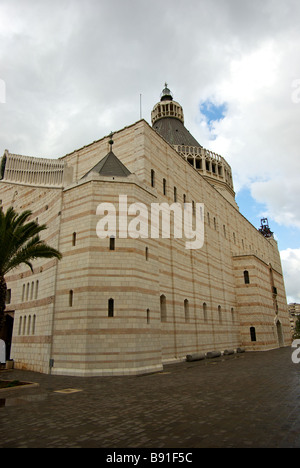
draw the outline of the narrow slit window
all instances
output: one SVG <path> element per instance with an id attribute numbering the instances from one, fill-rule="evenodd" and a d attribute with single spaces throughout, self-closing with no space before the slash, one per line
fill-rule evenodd
<path id="1" fill-rule="evenodd" d="M 110 298 L 108 301 L 108 317 L 114 317 L 114 299 Z"/>
<path id="2" fill-rule="evenodd" d="M 184 308 L 185 322 L 188 323 L 190 318 L 189 317 L 189 302 L 186 298 L 184 301 Z"/>
<path id="3" fill-rule="evenodd" d="M 115 239 L 114 237 L 110 237 L 109 244 L 109 248 L 112 252 L 113 251 L 115 250 Z"/>
<path id="4" fill-rule="evenodd" d="M 249 273 L 246 269 L 244 272 L 244 282 L 245 284 L 249 284 L 250 282 Z"/>
<path id="5" fill-rule="evenodd" d="M 255 327 L 250 327 L 250 334 L 251 340 L 252 342 L 256 342 L 256 331 Z"/>
<path id="6" fill-rule="evenodd" d="M 204 301 L 203 306 L 203 315 L 204 321 L 207 321 L 207 305 Z"/>
<path id="7" fill-rule="evenodd" d="M 166 322 L 167 320 L 166 300 L 166 296 L 162 295 L 160 297 L 160 306 L 161 322 Z"/>
<path id="8" fill-rule="evenodd" d="M 155 172 L 152 168 L 151 173 L 151 186 L 154 187 L 155 187 Z"/>
<path id="9" fill-rule="evenodd" d="M 33 315 L 32 331 L 32 335 L 35 335 L 36 321 L 36 315 Z"/>
<path id="10" fill-rule="evenodd" d="M 23 317 L 21 316 L 19 320 L 19 324 L 18 335 L 21 335 L 22 331 L 22 325 Z"/>
<path id="11" fill-rule="evenodd" d="M 220 304 L 218 307 L 218 311 L 219 323 L 222 323 L 222 310 Z"/>
<path id="12" fill-rule="evenodd" d="M 164 177 L 163 182 L 163 195 L 166 195 L 166 180 Z"/>
<path id="13" fill-rule="evenodd" d="M 37 280 L 36 283 L 35 295 L 35 299 L 39 298 L 38 297 L 39 287 L 39 280 Z"/>
<path id="14" fill-rule="evenodd" d="M 11 289 L 7 289 L 6 294 L 5 302 L 6 304 L 10 304 L 11 302 Z"/>
<path id="15" fill-rule="evenodd" d="M 73 290 L 70 290 L 69 293 L 69 307 L 73 307 L 74 295 L 74 294 Z"/>

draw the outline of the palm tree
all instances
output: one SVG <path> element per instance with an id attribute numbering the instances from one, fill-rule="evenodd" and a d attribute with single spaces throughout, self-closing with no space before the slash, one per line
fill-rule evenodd
<path id="1" fill-rule="evenodd" d="M 33 272 L 32 260 L 39 258 L 56 258 L 60 260 L 62 257 L 61 253 L 48 245 L 40 239 L 39 233 L 47 229 L 47 225 L 39 225 L 36 221 L 27 221 L 33 213 L 29 210 L 19 214 L 10 206 L 5 214 L 0 207 L 0 330 L 4 325 L 5 319 L 4 317 L 7 288 L 5 277 L 9 272 L 22 264 L 26 264 Z"/>

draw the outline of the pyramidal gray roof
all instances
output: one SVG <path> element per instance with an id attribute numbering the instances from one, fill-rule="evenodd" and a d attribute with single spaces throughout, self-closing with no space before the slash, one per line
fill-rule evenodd
<path id="1" fill-rule="evenodd" d="M 90 173 L 95 172 L 102 176 L 109 176 L 126 177 L 130 175 L 131 173 L 127 168 L 116 156 L 111 150 L 107 155 L 90 170 L 83 178 L 88 176 Z"/>
<path id="2" fill-rule="evenodd" d="M 153 125 L 154 130 L 155 130 L 172 145 L 184 145 L 189 146 L 202 147 L 194 137 L 190 133 L 181 121 L 175 118 L 171 117 L 163 117 L 155 122 Z"/>

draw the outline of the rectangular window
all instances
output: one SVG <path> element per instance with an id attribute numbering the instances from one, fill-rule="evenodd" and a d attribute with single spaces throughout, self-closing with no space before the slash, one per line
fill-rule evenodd
<path id="1" fill-rule="evenodd" d="M 5 304 L 6 302 L 6 304 L 10 304 L 11 302 L 11 289 L 7 289 L 6 296 Z"/>
<path id="2" fill-rule="evenodd" d="M 249 274 L 249 273 L 246 269 L 244 272 L 244 282 L 245 284 L 249 284 L 250 283 Z"/>
<path id="3" fill-rule="evenodd" d="M 114 317 L 114 299 L 110 298 L 108 301 L 108 317 Z"/>
<path id="4" fill-rule="evenodd" d="M 110 238 L 109 249 L 112 251 L 116 250 L 115 249 L 115 238 L 113 237 Z"/>
<path id="5" fill-rule="evenodd" d="M 74 294 L 72 289 L 71 291 L 70 289 L 69 294 L 69 307 L 73 307 Z"/>
<path id="6" fill-rule="evenodd" d="M 166 195 L 166 179 L 163 179 L 163 195 Z"/>
<path id="7" fill-rule="evenodd" d="M 155 187 L 155 172 L 152 168 L 151 173 L 151 186 L 154 187 Z"/>

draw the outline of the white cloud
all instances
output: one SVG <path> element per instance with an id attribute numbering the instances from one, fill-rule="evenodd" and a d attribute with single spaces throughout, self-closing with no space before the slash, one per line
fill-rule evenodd
<path id="1" fill-rule="evenodd" d="M 300 249 L 291 249 L 289 248 L 280 252 L 285 282 L 286 289 L 288 293 L 287 299 L 288 303 L 295 302 L 300 304 Z"/>
<path id="2" fill-rule="evenodd" d="M 300 229 L 300 207 L 299 200 L 300 196 L 299 177 L 298 175 L 293 173 L 288 177 L 278 178 L 264 182 L 254 182 L 251 187 L 251 192 L 254 199 L 261 203 L 266 203 L 267 209 L 267 216 L 273 219 L 281 226 L 292 226 Z"/>

